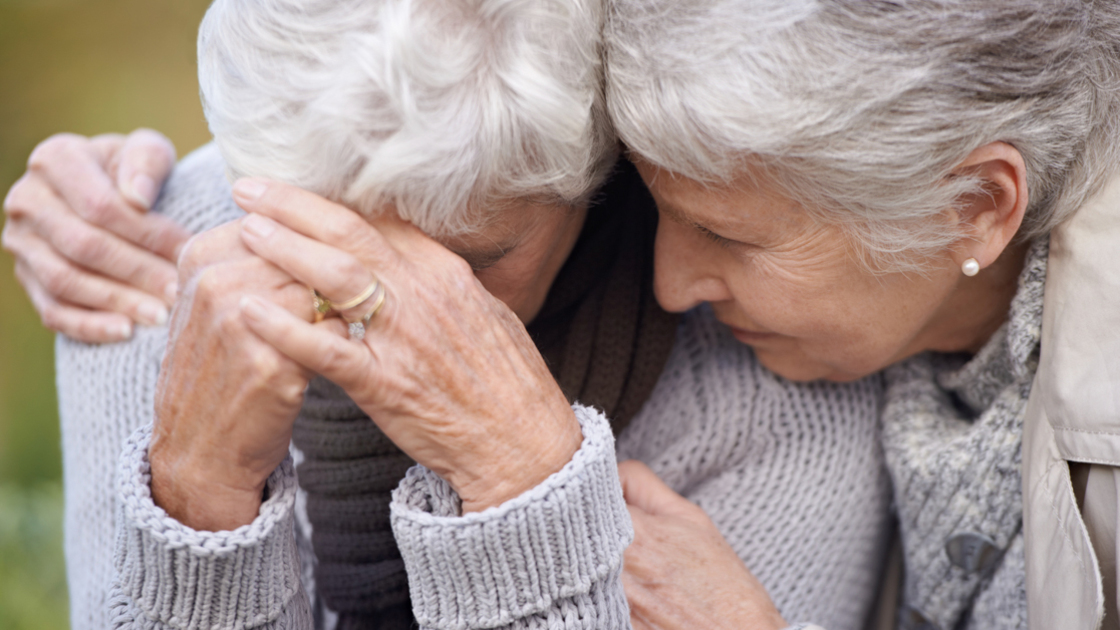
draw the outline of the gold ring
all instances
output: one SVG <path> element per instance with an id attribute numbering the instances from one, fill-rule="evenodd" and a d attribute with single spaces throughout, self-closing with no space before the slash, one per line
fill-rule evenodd
<path id="1" fill-rule="evenodd" d="M 340 303 L 332 303 L 331 306 L 335 311 L 343 311 L 357 306 L 361 304 L 371 297 L 377 291 L 380 286 L 380 282 L 374 278 L 372 283 L 363 291 L 351 299 Z"/>

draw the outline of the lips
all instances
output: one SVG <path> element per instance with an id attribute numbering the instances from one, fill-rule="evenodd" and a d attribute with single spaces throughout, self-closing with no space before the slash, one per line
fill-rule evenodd
<path id="1" fill-rule="evenodd" d="M 736 339 L 745 344 L 754 344 L 778 337 L 776 333 L 757 332 L 729 326 L 731 332 Z"/>

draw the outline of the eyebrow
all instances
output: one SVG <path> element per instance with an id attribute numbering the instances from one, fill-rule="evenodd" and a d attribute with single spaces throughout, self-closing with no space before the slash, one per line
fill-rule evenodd
<path id="1" fill-rule="evenodd" d="M 508 254 L 516 245 L 510 247 L 489 251 L 461 251 L 451 250 L 465 260 L 470 266 L 473 271 L 479 271 L 492 266 L 498 262 Z"/>
<path id="2" fill-rule="evenodd" d="M 671 204 L 658 204 L 658 209 L 667 215 L 672 220 L 695 229 L 707 236 L 724 240 L 732 240 L 719 234 L 712 229 L 701 223 L 685 215 Z"/>

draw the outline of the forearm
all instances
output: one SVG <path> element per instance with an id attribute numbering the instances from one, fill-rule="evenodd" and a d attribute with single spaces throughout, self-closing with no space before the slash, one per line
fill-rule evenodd
<path id="1" fill-rule="evenodd" d="M 124 446 L 117 481 L 119 504 L 115 580 L 108 599 L 109 615 L 113 628 L 285 628 L 309 630 L 313 627 L 308 597 L 300 581 L 300 566 L 294 533 L 295 474 L 290 460 L 284 462 L 268 480 L 269 497 L 262 505 L 255 521 L 230 532 L 197 532 L 172 519 L 152 502 L 150 491 L 150 469 L 147 459 L 150 429 L 137 430 Z"/>
<path id="2" fill-rule="evenodd" d="M 394 493 L 392 509 L 393 528 L 408 572 L 414 613 L 423 628 L 524 628 L 528 627 L 630 629 L 629 613 L 620 579 L 623 551 L 633 538 L 632 528 L 619 483 L 612 435 L 605 417 L 593 410 L 577 406 L 576 413 L 583 427 L 583 442 L 569 464 L 535 488 L 499 506 L 481 512 L 460 515 L 459 499 L 449 485 L 426 468 L 414 467 Z"/>

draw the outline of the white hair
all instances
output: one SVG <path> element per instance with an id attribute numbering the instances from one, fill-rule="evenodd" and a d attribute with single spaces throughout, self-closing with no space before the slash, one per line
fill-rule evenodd
<path id="1" fill-rule="evenodd" d="M 1043 235 L 1075 211 L 1115 170 L 1120 158 L 1120 5 L 1113 0 L 646 0 L 610 0 L 604 35 L 608 107 L 622 141 L 636 154 L 660 167 L 706 183 L 725 183 L 758 168 L 817 217 L 847 226 L 880 269 L 919 270 L 925 258 L 961 237 L 961 225 L 945 221 L 946 210 L 958 207 L 963 195 L 982 192 L 982 182 L 951 173 L 972 150 L 996 140 L 1015 146 L 1025 159 L 1030 200 L 1020 239 Z"/>
<path id="2" fill-rule="evenodd" d="M 603 104 L 600 48 L 602 0 L 215 0 L 203 21 L 199 36 L 199 72 L 202 98 L 209 126 L 233 176 L 264 176 L 299 186 L 341 202 L 362 213 L 377 213 L 389 206 L 431 235 L 455 235 L 477 230 L 502 203 L 526 198 L 544 203 L 582 203 L 604 179 L 618 150 Z"/>

